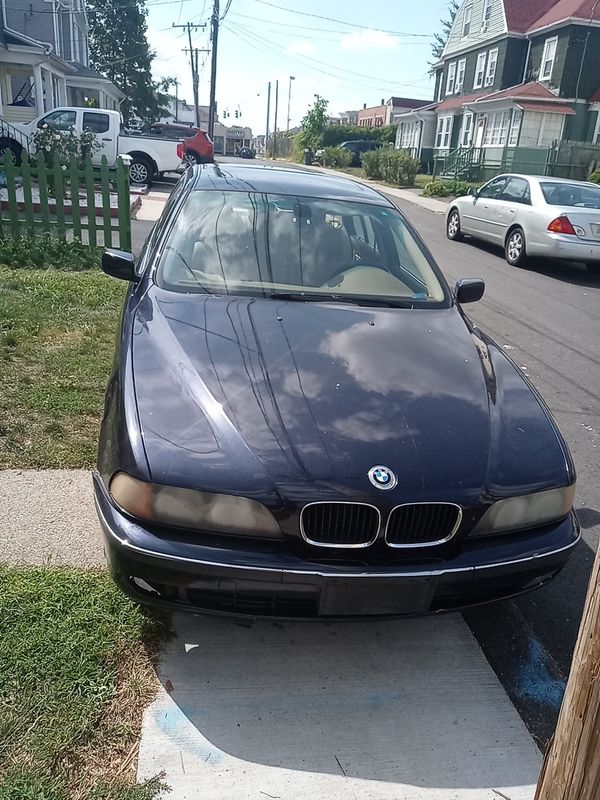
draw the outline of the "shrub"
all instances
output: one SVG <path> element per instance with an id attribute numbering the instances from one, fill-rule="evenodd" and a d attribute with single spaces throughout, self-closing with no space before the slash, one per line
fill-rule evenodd
<path id="1" fill-rule="evenodd" d="M 600 184 L 600 169 L 596 169 L 590 176 L 588 180 L 593 183 Z"/>
<path id="2" fill-rule="evenodd" d="M 467 194 L 472 185 L 467 182 L 459 180 L 434 180 L 427 183 L 423 188 L 423 195 L 428 196 L 439 197 L 462 196 Z"/>
<path id="3" fill-rule="evenodd" d="M 392 125 L 375 128 L 368 128 L 359 126 L 337 125 L 329 125 L 323 131 L 320 138 L 319 146 L 322 147 L 334 146 L 350 140 L 374 140 L 383 143 L 394 143 L 396 134 L 396 126 Z"/>
<path id="4" fill-rule="evenodd" d="M 352 161 L 352 153 L 343 148 L 335 147 L 326 147 L 323 151 L 323 164 L 327 167 L 349 167 Z"/>
<path id="5" fill-rule="evenodd" d="M 367 177 L 377 180 L 383 180 L 391 184 L 402 186 L 413 186 L 420 166 L 420 161 L 411 157 L 407 152 L 389 147 L 383 147 L 378 150 L 365 153 L 362 157 L 362 164 Z"/>
<path id="6" fill-rule="evenodd" d="M 40 236 L 0 239 L 0 264 L 14 268 L 31 269 L 39 269 L 43 268 L 73 271 L 81 271 L 99 268 L 102 249 L 98 247 L 94 248 L 75 240 L 69 242 L 47 235 Z"/>

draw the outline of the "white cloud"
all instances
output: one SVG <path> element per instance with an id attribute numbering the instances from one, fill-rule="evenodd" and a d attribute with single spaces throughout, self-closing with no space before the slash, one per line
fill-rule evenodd
<path id="1" fill-rule="evenodd" d="M 340 42 L 340 47 L 344 50 L 358 52 L 370 50 L 392 49 L 398 46 L 398 39 L 391 35 L 382 31 L 370 29 L 354 32 L 343 37 Z"/>
<path id="2" fill-rule="evenodd" d="M 297 40 L 288 44 L 287 48 L 288 52 L 301 55 L 309 55 L 316 52 L 316 48 L 310 41 L 304 40 Z"/>

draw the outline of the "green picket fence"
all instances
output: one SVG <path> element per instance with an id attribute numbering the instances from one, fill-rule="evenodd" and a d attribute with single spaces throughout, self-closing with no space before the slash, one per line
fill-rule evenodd
<path id="1" fill-rule="evenodd" d="M 64 240 L 75 238 L 94 247 L 101 245 L 109 247 L 116 246 L 126 251 L 131 251 L 131 230 L 129 170 L 120 158 L 115 168 L 109 168 L 105 156 L 99 167 L 93 165 L 90 156 L 83 163 L 73 160 L 65 168 L 56 155 L 48 161 L 41 152 L 29 157 L 24 152 L 20 165 L 16 166 L 11 155 L 8 151 L 0 167 L 6 178 L 6 197 L 0 201 L 0 238 L 28 236 L 51 235 Z"/>

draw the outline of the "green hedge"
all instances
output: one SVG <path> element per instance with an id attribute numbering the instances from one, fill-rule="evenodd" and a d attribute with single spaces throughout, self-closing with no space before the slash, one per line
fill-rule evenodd
<path id="1" fill-rule="evenodd" d="M 468 194 L 471 184 L 467 182 L 458 180 L 432 180 L 423 187 L 423 195 L 437 197 L 463 196 Z"/>
<path id="2" fill-rule="evenodd" d="M 345 148 L 335 147 L 326 147 L 323 152 L 323 162 L 324 166 L 337 168 L 350 166 L 352 159 L 352 153 Z"/>
<path id="3" fill-rule="evenodd" d="M 396 134 L 396 126 L 392 125 L 375 128 L 369 128 L 357 126 L 337 125 L 331 125 L 326 127 L 321 136 L 321 140 L 320 147 L 323 148 L 340 144 L 346 141 L 357 140 L 373 140 L 378 141 L 384 144 L 394 142 Z"/>
<path id="4" fill-rule="evenodd" d="M 377 150 L 364 153 L 362 157 L 362 164 L 367 177 L 376 180 L 381 180 L 400 186 L 413 186 L 420 166 L 420 161 L 411 157 L 407 152 L 389 147 L 384 147 Z"/>
<path id="5" fill-rule="evenodd" d="M 100 268 L 102 248 L 85 245 L 78 240 L 68 242 L 46 234 L 41 236 L 12 238 L 0 239 L 0 264 L 14 268 L 35 269 L 46 268 L 73 271 L 81 271 Z"/>
<path id="6" fill-rule="evenodd" d="M 599 184 L 600 184 L 600 169 L 598 169 L 591 174 L 588 180 L 594 183 Z"/>

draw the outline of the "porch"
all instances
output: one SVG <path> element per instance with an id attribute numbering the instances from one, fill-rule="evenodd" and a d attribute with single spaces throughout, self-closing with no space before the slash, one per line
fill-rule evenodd
<path id="1" fill-rule="evenodd" d="M 50 54 L 43 54 L 35 47 L 11 45 L 0 53 L 0 116 L 5 120 L 12 123 L 27 123 L 37 116 L 57 106 L 67 104 L 67 95 L 66 76 L 72 69 L 69 64 Z"/>

